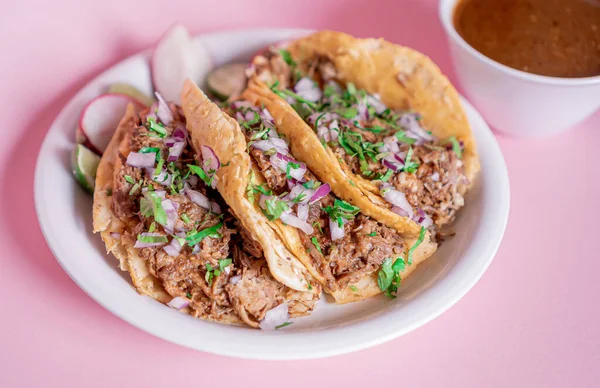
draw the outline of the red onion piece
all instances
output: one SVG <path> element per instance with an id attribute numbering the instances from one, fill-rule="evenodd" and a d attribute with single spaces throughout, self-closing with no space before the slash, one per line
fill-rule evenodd
<path id="1" fill-rule="evenodd" d="M 201 193 L 197 191 L 191 189 L 190 187 L 186 185 L 184 189 L 186 194 L 190 199 L 190 200 L 198 205 L 203 208 L 209 210 L 211 209 L 211 205 L 209 199 Z"/>
<path id="2" fill-rule="evenodd" d="M 298 204 L 298 208 L 297 213 L 299 219 L 305 222 L 307 221 L 309 214 L 309 205 L 307 204 Z"/>
<path id="3" fill-rule="evenodd" d="M 289 154 L 289 149 L 288 145 L 285 140 L 277 137 L 276 138 L 272 138 L 270 139 L 274 146 L 276 150 L 280 153 L 285 154 Z M 269 131 L 272 132 L 276 132 L 274 131 Z"/>
<path id="4" fill-rule="evenodd" d="M 313 227 L 306 222 L 302 220 L 298 217 L 290 213 L 285 213 L 280 216 L 281 221 L 286 224 L 301 230 L 305 233 L 309 235 L 313 233 L 314 231 Z"/>
<path id="5" fill-rule="evenodd" d="M 393 206 L 390 210 L 397 214 L 404 217 L 408 217 L 408 213 L 403 209 L 397 206 Z"/>
<path id="6" fill-rule="evenodd" d="M 189 300 L 185 298 L 181 297 L 174 297 L 167 305 L 170 307 L 177 310 L 181 310 L 185 308 L 189 305 Z"/>
<path id="7" fill-rule="evenodd" d="M 178 140 L 182 141 L 186 140 L 188 136 L 188 132 L 184 125 L 179 125 L 174 131 L 172 137 Z"/>
<path id="8" fill-rule="evenodd" d="M 229 279 L 229 283 L 233 285 L 237 284 L 241 279 L 242 278 L 241 275 L 235 275 L 237 276 L 233 276 Z"/>
<path id="9" fill-rule="evenodd" d="M 268 140 L 260 140 L 252 142 L 251 147 L 258 149 L 262 151 L 266 151 L 276 148 L 270 139 Z"/>
<path id="10" fill-rule="evenodd" d="M 317 129 L 317 134 L 320 139 L 326 142 L 330 142 L 331 141 L 331 137 L 329 129 L 327 127 L 320 125 Z"/>
<path id="11" fill-rule="evenodd" d="M 437 171 L 432 174 L 431 175 L 430 179 L 436 182 L 439 182 L 439 177 L 440 179 L 439 171 L 438 173 Z"/>
<path id="12" fill-rule="evenodd" d="M 420 208 L 417 209 L 417 214 L 414 218 L 414 220 L 422 226 L 426 228 L 427 228 L 433 224 L 433 222 L 431 218 Z"/>
<path id="13" fill-rule="evenodd" d="M 384 144 L 387 152 L 388 151 L 393 153 L 397 153 L 401 151 L 400 150 L 397 138 L 395 136 L 392 136 L 384 138 Z M 382 152 L 386 152 L 384 151 L 379 151 Z"/>
<path id="14" fill-rule="evenodd" d="M 262 122 L 265 126 L 273 128 L 275 127 L 275 123 L 274 119 L 270 113 L 266 108 L 263 108 L 263 109 L 260 114 L 260 119 L 261 117 Z"/>
<path id="15" fill-rule="evenodd" d="M 173 238 L 169 244 L 163 247 L 164 250 L 169 256 L 174 257 L 178 256 L 180 252 L 182 247 L 177 238 Z"/>
<path id="16" fill-rule="evenodd" d="M 126 164 L 132 167 L 141 168 L 151 168 L 154 166 L 156 155 L 153 153 L 146 153 L 146 154 L 135 152 L 130 152 L 126 160 Z"/>
<path id="17" fill-rule="evenodd" d="M 434 140 L 436 138 L 430 134 L 421 127 L 417 119 L 417 115 L 413 113 L 406 113 L 398 120 L 398 124 L 414 134 L 420 139 L 428 141 Z"/>
<path id="18" fill-rule="evenodd" d="M 178 160 L 185 146 L 185 142 L 183 140 L 182 142 L 178 142 L 169 148 L 169 154 L 167 158 L 168 163 L 169 162 L 173 162 Z"/>
<path id="19" fill-rule="evenodd" d="M 357 105 L 357 112 L 358 112 L 357 116 L 358 120 L 363 121 L 367 121 L 369 120 L 369 116 L 368 109 L 366 104 L 362 99 Z"/>
<path id="20" fill-rule="evenodd" d="M 307 77 L 303 77 L 294 87 L 294 91 L 300 96 L 307 100 L 312 102 L 316 102 L 321 99 L 322 93 L 318 86 L 314 81 Z"/>
<path id="21" fill-rule="evenodd" d="M 201 152 L 203 160 L 202 165 L 204 169 L 207 173 L 217 171 L 221 165 L 218 157 L 212 148 L 203 144 L 201 147 Z"/>
<path id="22" fill-rule="evenodd" d="M 289 190 L 291 190 L 300 183 L 300 182 L 292 178 L 291 179 L 287 179 L 287 185 Z"/>
<path id="23" fill-rule="evenodd" d="M 331 188 L 328 182 L 327 184 L 322 184 L 314 193 L 310 199 L 309 203 L 313 203 L 320 200 L 331 192 Z"/>
<path id="24" fill-rule="evenodd" d="M 142 242 L 138 240 L 137 240 L 134 246 L 134 248 L 141 248 L 154 247 L 161 246 L 165 244 L 164 242 L 157 242 L 153 243 L 147 242 Z M 164 236 L 164 235 L 160 233 L 156 233 L 144 232 L 145 233 L 141 233 L 141 236 L 149 237 L 153 237 Z"/>
<path id="25" fill-rule="evenodd" d="M 243 101 L 240 100 L 232 102 L 231 106 L 235 109 L 248 108 L 254 108 L 252 104 L 248 101 Z"/>
<path id="26" fill-rule="evenodd" d="M 188 182 L 191 187 L 195 187 L 198 185 L 199 181 L 199 177 L 195 175 L 190 175 L 187 179 L 187 184 Z"/>
<path id="27" fill-rule="evenodd" d="M 339 226 L 337 220 L 335 220 L 330 217 L 329 220 L 330 233 L 332 241 L 338 240 L 343 238 L 345 234 L 344 229 L 344 228 Z"/>
<path id="28" fill-rule="evenodd" d="M 398 172 L 401 168 L 401 166 L 399 166 L 395 163 L 391 162 L 386 159 L 384 159 L 383 162 L 384 166 L 388 167 L 390 169 L 395 172 Z"/>
<path id="29" fill-rule="evenodd" d="M 193 249 L 192 252 L 192 254 L 196 254 L 200 252 L 200 245 L 198 244 L 196 244 Z"/>
<path id="30" fill-rule="evenodd" d="M 110 233 L 110 236 L 115 239 L 119 239 L 121 237 L 121 233 L 117 233 L 114 232 Z"/>
<path id="31" fill-rule="evenodd" d="M 260 321 L 259 325 L 261 329 L 266 331 L 275 330 L 279 326 L 283 324 L 290 319 L 287 303 L 283 303 L 270 310 L 266 313 L 264 318 Z"/>
<path id="32" fill-rule="evenodd" d="M 210 210 L 212 213 L 221 214 L 221 209 L 219 205 L 216 202 L 212 201 L 210 203 Z"/>
<path id="33" fill-rule="evenodd" d="M 283 171 L 286 172 L 288 164 L 291 162 L 298 164 L 300 166 L 297 168 L 290 168 L 289 175 L 293 178 L 303 183 L 303 178 L 306 171 L 306 164 L 299 162 L 292 158 L 288 156 L 278 152 L 270 157 L 271 164 Z"/>
<path id="34" fill-rule="evenodd" d="M 391 185 L 386 185 L 382 189 L 382 195 L 385 200 L 393 205 L 397 206 L 407 212 L 409 218 L 412 218 L 414 214 L 412 207 L 406 198 L 405 194 L 391 187 Z"/>
<path id="35" fill-rule="evenodd" d="M 160 120 L 163 124 L 168 126 L 173 120 L 173 115 L 171 110 L 168 104 L 158 92 L 155 92 L 155 96 L 156 96 L 158 100 L 158 104 L 157 115 Z"/>

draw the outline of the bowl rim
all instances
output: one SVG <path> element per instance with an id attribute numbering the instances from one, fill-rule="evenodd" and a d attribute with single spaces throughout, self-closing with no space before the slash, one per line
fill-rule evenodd
<path id="1" fill-rule="evenodd" d="M 480 62 L 493 68 L 498 71 L 510 76 L 526 81 L 536 83 L 560 86 L 583 86 L 600 84 L 600 75 L 595 76 L 574 78 L 556 77 L 547 76 L 530 73 L 510 67 L 494 60 L 486 56 L 477 50 L 464 40 L 456 30 L 453 21 L 453 17 L 456 6 L 459 1 L 466 1 L 464 0 L 440 0 L 438 7 L 438 15 L 447 36 L 451 39 Z"/>
<path id="2" fill-rule="evenodd" d="M 43 235 L 57 261 L 76 284 L 101 306 L 128 323 L 161 339 L 196 350 L 246 359 L 287 360 L 322 358 L 360 350 L 397 338 L 431 321 L 449 309 L 473 287 L 489 267 L 499 247 L 507 224 L 510 202 L 510 192 L 507 169 L 497 141 L 481 116 L 467 101 L 461 98 L 464 107 L 473 117 L 471 124 L 479 129 L 476 138 L 482 152 L 482 170 L 480 180 L 484 210 L 471 237 L 468 248 L 454 265 L 456 269 L 422 292 L 422 301 L 404 309 L 389 309 L 383 317 L 374 316 L 357 322 L 320 329 L 307 328 L 300 331 L 278 332 L 241 331 L 231 326 L 201 321 L 170 310 L 158 302 L 135 295 L 134 301 L 127 295 L 119 294 L 119 287 L 106 287 L 106 279 L 101 278 L 102 273 L 90 273 L 99 268 L 98 264 L 74 259 L 71 252 L 72 240 L 66 241 L 55 222 L 63 222 L 55 214 L 54 206 L 49 206 L 46 195 L 49 185 L 55 185 L 51 171 L 65 167 L 55 153 L 73 140 L 63 138 L 69 126 L 64 123 L 105 76 L 116 73 L 121 66 L 142 60 L 149 53 L 145 51 L 127 58 L 101 73 L 76 93 L 59 114 L 51 126 L 42 144 L 35 169 L 34 188 L 35 208 Z M 196 39 L 213 38 L 222 42 L 232 35 L 252 39 L 252 35 L 274 37 L 283 34 L 300 34 L 307 30 L 281 29 L 248 29 L 223 31 L 196 36 Z M 409 316 L 402 325 L 396 321 L 405 311 Z M 231 341 L 221 341 L 223 335 L 231 334 L 236 330 Z M 440 291 L 446 291 L 446 298 L 440 298 Z M 493 191 L 490 185 L 496 185 Z M 232 341 L 241 340 L 241 344 Z"/>

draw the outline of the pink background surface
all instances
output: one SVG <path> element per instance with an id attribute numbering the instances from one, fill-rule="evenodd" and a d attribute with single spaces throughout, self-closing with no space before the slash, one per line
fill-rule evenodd
<path id="1" fill-rule="evenodd" d="M 278 362 L 244 361 L 197 352 L 164 342 L 125 323 L 96 304 L 67 277 L 53 257 L 42 236 L 34 213 L 32 188 L 35 157 L 47 129 L 64 104 L 83 85 L 108 66 L 154 43 L 171 22 L 178 19 L 195 32 L 252 27 L 295 27 L 340 29 L 360 36 L 380 36 L 425 51 L 454 80 L 444 36 L 437 19 L 436 0 L 374 1 L 359 0 L 282 2 L 275 0 L 254 1 L 251 7 L 245 1 L 170 1 L 119 1 L 40 0 L 4 2 L 0 34 L 0 110 L 3 120 L 0 148 L 0 262 L 2 306 L 0 329 L 0 387 L 107 387 L 200 386 L 219 378 L 219 386 L 304 387 L 315 386 L 510 387 L 597 387 L 600 376 L 600 255 L 597 247 L 600 210 L 600 163 L 594 150 L 600 142 L 600 113 L 567 133 L 545 140 L 524 140 L 498 136 L 510 173 L 512 205 L 505 238 L 491 267 L 478 284 L 456 306 L 431 323 L 400 339 L 357 353 L 316 361 Z"/>

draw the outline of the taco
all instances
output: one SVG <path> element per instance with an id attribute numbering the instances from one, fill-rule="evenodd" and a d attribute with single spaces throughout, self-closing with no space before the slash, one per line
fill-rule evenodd
<path id="1" fill-rule="evenodd" d="M 288 317 L 296 317 L 309 314 L 320 296 L 320 287 L 316 283 L 311 292 L 302 292 L 288 287 L 277 280 L 281 272 L 295 270 L 282 265 L 274 269 L 268 266 L 269 256 L 285 250 L 283 243 L 274 238 L 267 246 L 259 244 L 253 234 L 235 218 L 235 214 L 212 188 L 202 166 L 206 166 L 201 157 L 195 153 L 189 139 L 181 109 L 160 99 L 158 104 L 138 114 L 129 106 L 98 166 L 93 211 L 94 232 L 100 232 L 108 253 L 113 253 L 119 260 L 121 269 L 130 273 L 133 284 L 138 292 L 198 318 L 225 323 L 244 323 L 250 326 L 271 329 L 285 322 Z"/>
<path id="2" fill-rule="evenodd" d="M 423 225 L 435 235 L 441 227 L 453 221 L 457 212 L 464 204 L 464 195 L 472 184 L 480 168 L 475 141 L 456 91 L 434 63 L 424 55 L 408 48 L 395 45 L 380 39 L 358 39 L 339 32 L 322 31 L 289 43 L 285 49 L 272 50 L 254 58 L 251 70 L 253 77 L 243 97 L 256 104 L 264 106 L 270 111 L 281 130 L 292 142 L 291 154 L 304 161 L 320 179 L 328 181 L 337 195 L 361 208 L 363 212 L 383 223 L 404 232 L 416 234 Z"/>
<path id="3" fill-rule="evenodd" d="M 193 82 L 187 80 L 182 95 L 182 105 L 195 148 L 209 147 L 227 168 L 221 168 L 217 174 L 219 181 L 217 187 L 226 201 L 244 203 L 244 208 L 255 222 L 269 226 L 264 229 L 276 233 L 310 273 L 339 304 L 360 300 L 382 292 L 393 297 L 402 278 L 406 277 L 419 263 L 432 255 L 436 248 L 423 227 L 416 236 L 406 236 L 364 214 L 361 209 L 339 198 L 331 191 L 330 184 L 318 179 L 304 160 L 293 158 L 288 150 L 302 139 L 290 138 L 291 144 L 279 134 L 280 126 L 276 124 L 268 109 L 261 109 L 248 101 L 240 100 L 230 103 L 222 109 L 209 100 Z"/>

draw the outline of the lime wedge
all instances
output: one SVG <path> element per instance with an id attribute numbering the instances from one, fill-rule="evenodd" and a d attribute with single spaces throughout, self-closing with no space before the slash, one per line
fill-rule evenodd
<path id="1" fill-rule="evenodd" d="M 133 98 L 138 101 L 142 104 L 148 107 L 152 105 L 155 101 L 155 99 L 145 94 L 138 89 L 128 84 L 124 83 L 117 83 L 110 85 L 107 93 L 117 93 L 124 94 Z"/>
<path id="2" fill-rule="evenodd" d="M 94 192 L 96 172 L 100 161 L 100 157 L 81 144 L 77 144 L 72 155 L 72 168 L 73 174 L 76 180 L 81 186 L 85 190 L 90 193 Z"/>

